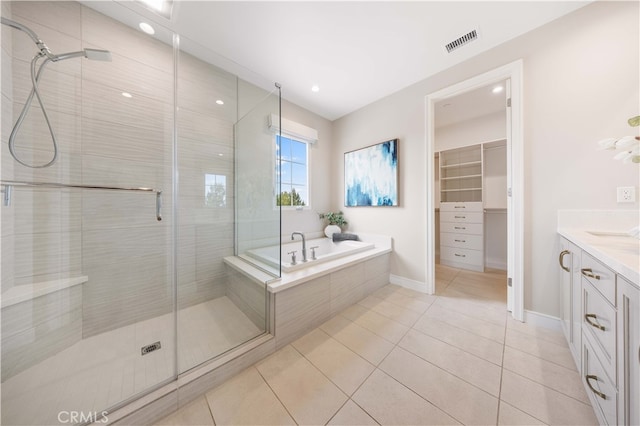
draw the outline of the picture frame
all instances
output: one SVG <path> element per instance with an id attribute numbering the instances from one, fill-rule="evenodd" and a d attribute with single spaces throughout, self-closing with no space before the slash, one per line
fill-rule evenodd
<path id="1" fill-rule="evenodd" d="M 399 207 L 398 188 L 399 175 L 398 162 L 398 139 L 393 139 L 345 153 L 344 158 L 344 207 L 359 207 L 363 206 L 378 207 Z"/>

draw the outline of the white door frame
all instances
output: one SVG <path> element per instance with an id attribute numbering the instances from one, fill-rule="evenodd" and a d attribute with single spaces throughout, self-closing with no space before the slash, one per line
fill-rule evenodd
<path id="1" fill-rule="evenodd" d="M 425 96 L 426 119 L 426 160 L 425 158 L 427 180 L 426 213 L 426 268 L 425 275 L 428 294 L 435 294 L 435 204 L 434 193 L 435 173 L 434 166 L 435 126 L 434 105 L 444 99 L 507 79 L 511 80 L 511 166 L 508 171 L 507 184 L 511 192 L 508 199 L 510 218 L 508 222 L 508 266 L 513 294 L 512 317 L 520 321 L 524 321 L 524 169 L 522 89 L 523 60 L 518 60 Z"/>

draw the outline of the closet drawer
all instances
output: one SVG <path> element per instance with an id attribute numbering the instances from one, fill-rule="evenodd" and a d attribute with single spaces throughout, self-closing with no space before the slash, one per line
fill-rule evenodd
<path id="1" fill-rule="evenodd" d="M 457 233 L 464 234 L 483 235 L 483 224 L 472 224 L 462 223 L 444 222 L 440 221 L 440 228 L 441 236 L 443 232 L 444 233 Z"/>
<path id="2" fill-rule="evenodd" d="M 440 222 L 466 223 L 483 223 L 483 212 L 449 212 L 441 211 L 440 216 Z"/>
<path id="3" fill-rule="evenodd" d="M 584 251 L 582 251 L 581 264 L 581 275 L 596 288 L 614 307 L 616 303 L 616 280 L 615 273 L 599 261 L 588 254 Z"/>
<path id="4" fill-rule="evenodd" d="M 462 248 L 476 250 L 482 250 L 483 246 L 483 235 L 469 235 L 457 233 L 440 233 L 440 242 L 441 246 L 446 246 L 458 248 Z"/>
<path id="5" fill-rule="evenodd" d="M 582 375 L 582 379 L 597 416 L 602 424 L 613 425 L 617 425 L 617 409 L 618 395 L 616 387 L 608 378 L 600 361 L 588 341 L 583 340 L 583 352 L 582 356 L 583 362 Z"/>
<path id="6" fill-rule="evenodd" d="M 468 264 L 471 265 L 480 266 L 484 265 L 483 252 L 478 250 L 472 250 L 460 248 L 441 246 L 440 250 L 440 254 L 441 260 L 450 261 Z"/>
<path id="7" fill-rule="evenodd" d="M 601 361 L 608 375 L 615 384 L 616 380 L 616 311 L 592 285 L 584 278 L 582 279 L 583 295 L 583 300 L 582 325 L 583 333 L 593 338 L 595 343 L 602 351 Z"/>
<path id="8" fill-rule="evenodd" d="M 442 202 L 440 205 L 440 211 L 445 212 L 483 212 L 483 207 L 482 202 Z"/>

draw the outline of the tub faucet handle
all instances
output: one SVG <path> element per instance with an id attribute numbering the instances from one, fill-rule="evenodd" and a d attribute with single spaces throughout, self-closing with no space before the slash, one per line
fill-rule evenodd
<path id="1" fill-rule="evenodd" d="M 311 260 L 315 260 L 317 259 L 315 251 L 315 249 L 319 247 L 320 246 L 312 246 L 314 247 L 310 247 L 311 253 Z"/>
<path id="2" fill-rule="evenodd" d="M 295 250 L 287 253 L 291 255 L 291 265 L 295 265 L 296 263 L 296 252 Z"/>

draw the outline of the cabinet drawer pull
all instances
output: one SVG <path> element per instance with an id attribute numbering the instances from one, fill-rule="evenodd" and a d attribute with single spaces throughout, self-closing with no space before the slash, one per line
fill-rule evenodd
<path id="1" fill-rule="evenodd" d="M 464 240 L 454 239 L 455 242 L 466 243 L 466 240 Z"/>
<path id="2" fill-rule="evenodd" d="M 453 207 L 457 209 L 458 208 L 463 208 L 463 209 L 467 207 L 465 206 L 455 206 Z"/>
<path id="3" fill-rule="evenodd" d="M 466 230 L 466 227 L 461 227 L 455 226 L 454 229 L 462 230 Z"/>
<path id="4" fill-rule="evenodd" d="M 565 255 L 570 254 L 570 251 L 568 250 L 564 250 L 560 253 L 559 258 L 559 263 L 561 268 L 567 272 L 570 272 L 570 269 L 563 264 L 563 259 Z"/>
<path id="5" fill-rule="evenodd" d="M 453 254 L 457 257 L 464 257 L 462 258 L 466 257 L 466 255 L 455 253 Z"/>
<path id="6" fill-rule="evenodd" d="M 591 326 L 600 330 L 605 331 L 605 327 L 599 324 L 598 323 L 596 314 L 585 314 L 585 321 Z M 593 322 L 589 319 L 593 318 Z"/>
<path id="7" fill-rule="evenodd" d="M 465 216 L 454 216 L 454 218 L 459 219 L 464 219 L 467 217 Z"/>
<path id="8" fill-rule="evenodd" d="M 596 274 L 594 274 L 591 268 L 585 268 L 581 269 L 581 272 L 584 276 L 598 280 L 600 280 L 600 275 Z"/>
<path id="9" fill-rule="evenodd" d="M 598 377 L 595 375 L 586 375 L 585 378 L 586 378 L 586 382 L 591 391 L 601 398 L 606 400 L 607 398 L 605 394 L 593 388 L 593 387 L 590 382 L 590 380 L 594 380 L 598 381 Z"/>

